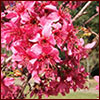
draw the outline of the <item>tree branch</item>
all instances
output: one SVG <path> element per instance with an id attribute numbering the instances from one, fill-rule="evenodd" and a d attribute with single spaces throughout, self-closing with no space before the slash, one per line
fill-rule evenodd
<path id="1" fill-rule="evenodd" d="M 78 16 L 78 18 L 82 16 L 83 15 L 87 14 L 87 12 L 84 12 Z"/>
<path id="2" fill-rule="evenodd" d="M 7 58 L 5 62 L 8 63 L 12 58 L 12 56 L 11 56 Z"/>
<path id="3" fill-rule="evenodd" d="M 84 24 L 85 26 L 87 24 L 98 15 L 100 14 L 98 13 L 97 13 L 90 18 L 89 17 L 89 21 L 88 19 Z"/>
<path id="4" fill-rule="evenodd" d="M 23 94 L 25 89 L 27 85 L 30 85 L 28 83 L 31 78 L 31 74 L 28 74 L 26 81 L 18 97 L 18 99 L 23 99 L 24 98 Z"/>
<path id="5" fill-rule="evenodd" d="M 96 43 L 92 49 L 88 51 L 90 52 L 87 52 L 90 54 L 92 51 L 93 50 L 98 46 L 99 42 L 99 35 L 91 29 L 88 27 L 89 31 L 93 34 L 97 36 L 93 39 L 93 42 L 96 41 Z"/>
<path id="6" fill-rule="evenodd" d="M 2 70 L 3 71 L 4 71 L 6 67 L 5 66 L 9 63 L 12 58 L 12 56 L 8 57 L 2 65 L 3 65 Z"/>
<path id="7" fill-rule="evenodd" d="M 73 23 L 79 16 L 80 18 L 80 14 L 81 16 L 82 14 L 87 7 L 92 3 L 92 1 L 88 1 L 86 4 L 79 12 L 72 20 Z"/>
<path id="8" fill-rule="evenodd" d="M 96 35 L 96 36 L 99 40 L 99 35 L 95 32 L 89 27 L 88 26 L 88 30 L 93 34 Z"/>

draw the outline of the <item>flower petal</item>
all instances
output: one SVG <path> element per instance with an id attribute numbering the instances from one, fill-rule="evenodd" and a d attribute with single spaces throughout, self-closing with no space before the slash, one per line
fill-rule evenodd
<path id="1" fill-rule="evenodd" d="M 29 61 L 32 65 L 33 64 L 35 63 L 37 59 L 33 59 Z"/>
<path id="2" fill-rule="evenodd" d="M 5 77 L 4 82 L 6 86 L 10 86 L 10 85 L 14 84 L 14 78 L 6 78 Z"/>
<path id="3" fill-rule="evenodd" d="M 46 9 L 56 11 L 57 11 L 57 8 L 54 6 L 50 4 L 51 5 L 47 5 L 43 8 Z"/>
<path id="4" fill-rule="evenodd" d="M 49 37 L 51 34 L 51 23 L 47 23 L 44 27 L 42 33 L 43 36 L 45 37 Z"/>
<path id="5" fill-rule="evenodd" d="M 36 44 L 35 44 L 31 47 L 31 51 L 37 55 L 37 56 L 41 54 L 42 52 L 42 47 L 40 45 Z"/>
<path id="6" fill-rule="evenodd" d="M 39 40 L 40 36 L 40 34 L 38 32 L 36 36 L 34 39 L 29 39 L 30 42 L 37 42 Z"/>
<path id="7" fill-rule="evenodd" d="M 99 76 L 94 76 L 94 78 L 98 83 L 99 81 Z"/>
<path id="8" fill-rule="evenodd" d="M 96 43 L 96 41 L 95 41 L 91 43 L 89 43 L 86 45 L 85 46 L 86 49 L 90 49 L 94 47 Z"/>

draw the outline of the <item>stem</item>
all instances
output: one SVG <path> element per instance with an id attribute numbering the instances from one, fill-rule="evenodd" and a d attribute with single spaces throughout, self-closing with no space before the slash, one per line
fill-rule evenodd
<path id="1" fill-rule="evenodd" d="M 7 58 L 3 65 L 2 70 L 3 71 L 7 68 L 4 66 L 8 65 L 6 64 L 9 63 L 12 57 L 13 56 L 11 56 Z"/>
<path id="2" fill-rule="evenodd" d="M 88 26 L 89 31 L 93 34 L 97 36 L 92 40 L 95 41 L 96 41 L 96 43 L 92 49 L 88 51 L 89 55 L 92 51 L 93 50 L 98 46 L 99 42 L 99 36 L 96 32 L 92 31 Z"/>
<path id="3" fill-rule="evenodd" d="M 82 14 L 87 7 L 92 3 L 92 1 L 88 1 L 86 4 L 79 12 L 72 20 L 73 23 L 79 16 L 80 18 L 80 14 L 81 16 Z"/>
<path id="4" fill-rule="evenodd" d="M 84 12 L 78 16 L 78 18 L 82 16 L 83 15 L 87 14 L 87 12 Z"/>
<path id="5" fill-rule="evenodd" d="M 98 15 L 100 14 L 98 13 L 97 13 L 94 15 L 90 18 L 88 18 L 90 19 L 86 21 L 84 25 L 88 24 L 88 23 Z"/>
<path id="6" fill-rule="evenodd" d="M 27 85 L 29 85 L 30 89 L 31 87 L 29 83 L 28 83 L 31 78 L 30 75 L 32 74 L 28 74 L 26 81 L 20 93 L 19 94 L 18 99 L 23 99 L 28 95 L 23 96 L 24 91 Z"/>
<path id="7" fill-rule="evenodd" d="M 31 92 L 32 88 L 30 84 L 31 83 L 28 83 L 29 87 L 29 89 L 27 93 L 26 93 L 24 98 L 28 96 L 27 95 Z"/>
<path id="8" fill-rule="evenodd" d="M 88 30 L 93 34 L 96 35 L 97 38 L 99 38 L 99 35 L 90 28 L 88 26 Z"/>
<path id="9" fill-rule="evenodd" d="M 22 89 L 18 97 L 18 99 L 23 99 L 25 97 L 22 96 L 25 89 L 28 83 L 28 81 L 26 81 L 25 84 Z"/>
<path id="10" fill-rule="evenodd" d="M 11 60 L 12 56 L 11 56 L 7 58 L 5 62 L 7 63 Z"/>

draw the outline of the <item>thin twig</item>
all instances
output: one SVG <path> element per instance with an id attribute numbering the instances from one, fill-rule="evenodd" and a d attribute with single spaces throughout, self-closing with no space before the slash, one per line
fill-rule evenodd
<path id="1" fill-rule="evenodd" d="M 87 7 L 92 3 L 92 1 L 88 1 L 86 4 L 79 12 L 72 20 L 74 22 L 81 14 L 82 16 L 82 14 Z"/>
<path id="2" fill-rule="evenodd" d="M 8 63 L 12 58 L 12 56 L 11 56 L 7 58 L 5 62 Z"/>
<path id="3" fill-rule="evenodd" d="M 23 99 L 27 97 L 27 95 L 31 92 L 32 88 L 30 84 L 31 83 L 28 83 L 29 87 L 29 89 L 27 93 L 26 93 L 24 98 Z"/>
<path id="4" fill-rule="evenodd" d="M 88 26 L 88 30 L 93 34 L 96 35 L 97 38 L 99 38 L 99 35 L 95 32 L 89 27 Z"/>
<path id="5" fill-rule="evenodd" d="M 25 89 L 28 83 L 28 81 L 26 81 L 21 91 L 19 97 L 18 95 L 18 99 L 23 99 L 25 97 L 22 96 Z"/>
<path id="6" fill-rule="evenodd" d="M 22 96 L 27 85 L 30 85 L 28 83 L 31 78 L 31 75 L 30 77 L 31 74 L 28 74 L 27 78 L 23 87 L 20 93 L 19 94 L 18 99 L 23 99 L 25 97 L 23 96 Z"/>
<path id="7" fill-rule="evenodd" d="M 9 57 L 8 57 L 2 65 L 3 65 L 2 70 L 3 72 L 6 68 L 6 65 L 9 63 L 12 58 L 12 56 L 11 56 Z"/>
<path id="8" fill-rule="evenodd" d="M 87 12 L 83 12 L 82 14 L 78 16 L 78 18 L 82 16 L 83 15 L 87 14 Z"/>
<path id="9" fill-rule="evenodd" d="M 88 27 L 89 31 L 93 34 L 97 36 L 93 39 L 93 43 L 95 40 L 96 43 L 91 50 L 90 49 L 88 53 L 90 54 L 98 45 L 99 43 L 99 35 L 91 29 Z"/>
<path id="10" fill-rule="evenodd" d="M 88 23 L 98 15 L 100 14 L 98 13 L 97 13 L 94 15 L 85 22 L 84 25 L 88 24 Z"/>

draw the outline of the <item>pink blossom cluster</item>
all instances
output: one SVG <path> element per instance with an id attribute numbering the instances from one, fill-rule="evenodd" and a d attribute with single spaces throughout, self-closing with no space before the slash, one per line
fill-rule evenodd
<path id="1" fill-rule="evenodd" d="M 94 76 L 95 81 L 98 83 L 98 85 L 96 85 L 96 90 L 98 90 L 99 92 L 99 76 Z M 99 99 L 99 97 L 96 98 Z"/>
<path id="2" fill-rule="evenodd" d="M 84 70 L 85 70 L 84 67 L 80 67 L 80 68 L 75 69 L 77 68 L 69 69 L 68 67 L 66 70 L 62 69 L 64 70 L 58 69 L 57 71 L 57 69 L 53 71 L 49 71 L 51 70 L 50 68 L 46 71 L 48 71 L 45 75 L 45 76 L 41 78 L 41 83 L 39 84 L 39 88 L 37 89 L 38 88 L 33 89 L 30 95 L 32 97 L 35 93 L 40 99 L 44 93 L 45 97 L 47 97 L 51 95 L 53 96 L 57 96 L 59 92 L 60 93 L 61 93 L 64 97 L 66 93 L 70 93 L 70 89 L 73 89 L 74 93 L 77 89 L 78 88 L 83 89 L 87 87 L 84 87 L 84 84 L 86 80 L 85 78 L 87 75 Z M 48 78 L 49 76 L 49 80 L 50 80 L 48 84 Z M 35 87 L 37 84 L 36 82 Z M 62 71 L 59 71 L 60 70 Z"/>
<path id="3" fill-rule="evenodd" d="M 15 86 L 14 83 L 14 78 L 6 77 L 2 74 L 2 71 L 1 73 L 1 99 L 16 99 L 16 98 L 18 95 L 20 90 L 21 90 L 20 86 Z"/>
<path id="4" fill-rule="evenodd" d="M 3 1 L 3 2 L 5 6 L 5 7 L 10 6 L 14 6 L 16 3 L 16 1 Z"/>
<path id="5" fill-rule="evenodd" d="M 73 10 L 77 9 L 82 3 L 87 2 L 85 1 L 67 1 L 66 6 Z M 65 2 L 66 2 L 66 1 L 65 0 Z"/>
<path id="6" fill-rule="evenodd" d="M 75 92 L 77 88 L 81 88 L 81 89 L 85 88 L 84 85 L 86 79 L 85 79 L 88 74 L 85 71 L 84 67 L 80 65 L 80 60 L 87 57 L 86 48 L 82 45 L 84 44 L 80 38 L 79 40 L 76 35 L 78 31 L 74 27 L 69 12 L 64 12 L 61 8 L 57 8 L 57 4 L 58 5 L 56 1 L 46 1 L 48 2 L 42 1 L 21 1 L 16 3 L 16 5 L 13 9 L 9 8 L 3 12 L 1 14 L 1 20 L 7 20 L 6 22 L 2 22 L 1 25 L 1 40 L 2 44 L 7 50 L 11 50 L 13 54 L 12 55 L 12 66 L 15 68 L 27 68 L 28 72 L 29 73 L 30 73 L 34 81 L 34 87 L 38 85 L 38 88 L 33 89 L 31 93 L 31 97 L 35 94 L 39 96 L 40 99 L 43 95 L 49 96 L 50 95 L 57 95 L 59 92 L 63 95 L 70 92 L 70 89 L 73 89 Z M 12 86 L 12 88 L 16 88 L 13 86 L 13 82 L 9 82 L 11 83 L 6 86 Z M 3 80 L 7 80 L 12 81 L 12 79 L 10 78 L 6 78 Z M 3 82 L 3 84 L 7 84 L 5 83 Z M 1 95 L 4 95 L 4 91 L 3 94 Z M 9 91 L 8 94 L 10 93 Z"/>
<path id="7" fill-rule="evenodd" d="M 94 76 L 94 80 L 95 79 L 98 84 L 99 82 L 99 76 Z M 96 90 L 99 90 L 99 83 L 96 87 Z"/>

